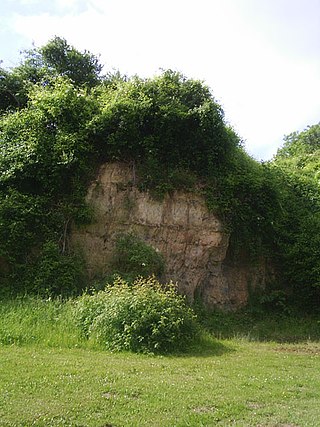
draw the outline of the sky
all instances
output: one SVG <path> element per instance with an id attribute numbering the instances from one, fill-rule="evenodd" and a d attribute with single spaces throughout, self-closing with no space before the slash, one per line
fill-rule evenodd
<path id="1" fill-rule="evenodd" d="M 87 50 L 100 57 L 105 72 L 119 70 L 122 74 L 152 77 L 164 69 L 180 71 L 187 77 L 201 80 L 210 87 L 212 94 L 224 109 L 226 121 L 231 125 L 243 140 L 246 151 L 258 160 L 270 160 L 283 142 L 283 137 L 295 131 L 300 131 L 320 121 L 320 0 L 0 0 L 0 58 L 5 69 L 17 65 L 21 58 L 20 52 L 35 45 L 39 48 L 55 36 L 64 37 L 69 44 L 81 51 Z"/>

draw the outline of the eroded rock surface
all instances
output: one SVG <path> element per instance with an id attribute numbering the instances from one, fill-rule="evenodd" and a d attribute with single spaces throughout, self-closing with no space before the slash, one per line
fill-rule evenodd
<path id="1" fill-rule="evenodd" d="M 248 287 L 264 286 L 265 278 L 265 267 L 261 262 L 258 267 L 230 264 L 227 258 L 229 236 L 220 220 L 207 209 L 204 199 L 199 195 L 193 193 L 179 192 L 166 196 L 163 201 L 155 201 L 147 192 L 140 192 L 133 184 L 135 179 L 133 171 L 129 164 L 111 163 L 102 166 L 96 179 L 88 188 L 87 201 L 93 208 L 96 220 L 90 225 L 72 231 L 71 243 L 80 247 L 84 254 L 90 278 L 101 277 L 107 274 L 115 242 L 119 234 L 132 232 L 164 255 L 166 267 L 164 279 L 177 282 L 180 290 L 192 301 L 197 291 L 207 306 L 231 309 L 244 305 L 248 297 Z"/>

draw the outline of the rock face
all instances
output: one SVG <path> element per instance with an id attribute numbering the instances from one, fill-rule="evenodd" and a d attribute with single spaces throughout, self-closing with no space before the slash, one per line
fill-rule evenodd
<path id="1" fill-rule="evenodd" d="M 225 309 L 235 309 L 247 303 L 249 288 L 265 287 L 266 269 L 263 263 L 253 266 L 231 262 L 228 255 L 229 235 L 218 218 L 208 211 L 204 199 L 195 193 L 178 192 L 166 196 L 163 201 L 155 201 L 148 193 L 139 191 L 133 184 L 135 180 L 134 172 L 128 164 L 109 163 L 102 166 L 95 181 L 91 183 L 87 195 L 87 203 L 93 207 L 95 219 L 91 225 L 72 230 L 71 237 L 71 245 L 80 247 L 87 263 L 88 273 L 91 278 L 102 277 L 107 274 L 115 243 L 119 234 L 132 232 L 164 255 L 165 263 L 165 280 L 172 280 L 178 283 L 179 289 L 191 302 L 197 293 L 207 306 Z"/>

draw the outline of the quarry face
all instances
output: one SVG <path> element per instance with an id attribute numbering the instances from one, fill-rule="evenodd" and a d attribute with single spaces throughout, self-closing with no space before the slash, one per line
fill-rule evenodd
<path id="1" fill-rule="evenodd" d="M 116 240 L 121 233 L 133 233 L 163 255 L 165 262 L 165 271 L 163 280 L 177 282 L 179 290 L 192 302 L 197 294 L 207 306 L 227 310 L 239 308 L 247 303 L 249 290 L 258 287 L 264 288 L 266 280 L 266 267 L 263 261 L 253 264 L 229 260 L 229 235 L 221 221 L 212 213 L 207 208 L 204 198 L 195 192 L 185 192 L 179 191 L 166 195 L 162 201 L 155 200 L 146 192 L 139 191 L 135 184 L 135 172 L 130 164 L 120 163 L 108 163 L 101 166 L 96 178 L 89 186 L 86 201 L 92 207 L 94 214 L 94 221 L 89 225 L 73 229 L 71 235 L 71 245 L 81 249 L 85 259 L 90 279 L 102 278 L 110 272 L 110 264 Z"/>

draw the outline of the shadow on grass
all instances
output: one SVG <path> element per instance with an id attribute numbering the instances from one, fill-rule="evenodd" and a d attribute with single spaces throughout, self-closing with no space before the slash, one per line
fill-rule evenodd
<path id="1" fill-rule="evenodd" d="M 210 334 L 204 334 L 197 343 L 189 347 L 186 351 L 173 353 L 167 356 L 182 357 L 189 357 L 204 358 L 220 356 L 229 353 L 236 351 L 234 347 L 230 344 L 226 344 L 219 341 Z"/>
<path id="2" fill-rule="evenodd" d="M 295 343 L 309 341 L 314 341 L 318 342 L 320 339 L 320 318 L 315 316 L 303 316 L 266 313 L 263 315 L 258 316 L 243 312 L 233 313 L 229 313 L 213 312 L 202 319 L 202 324 L 205 329 L 217 339 L 244 339 L 249 341 L 260 342 Z"/>

